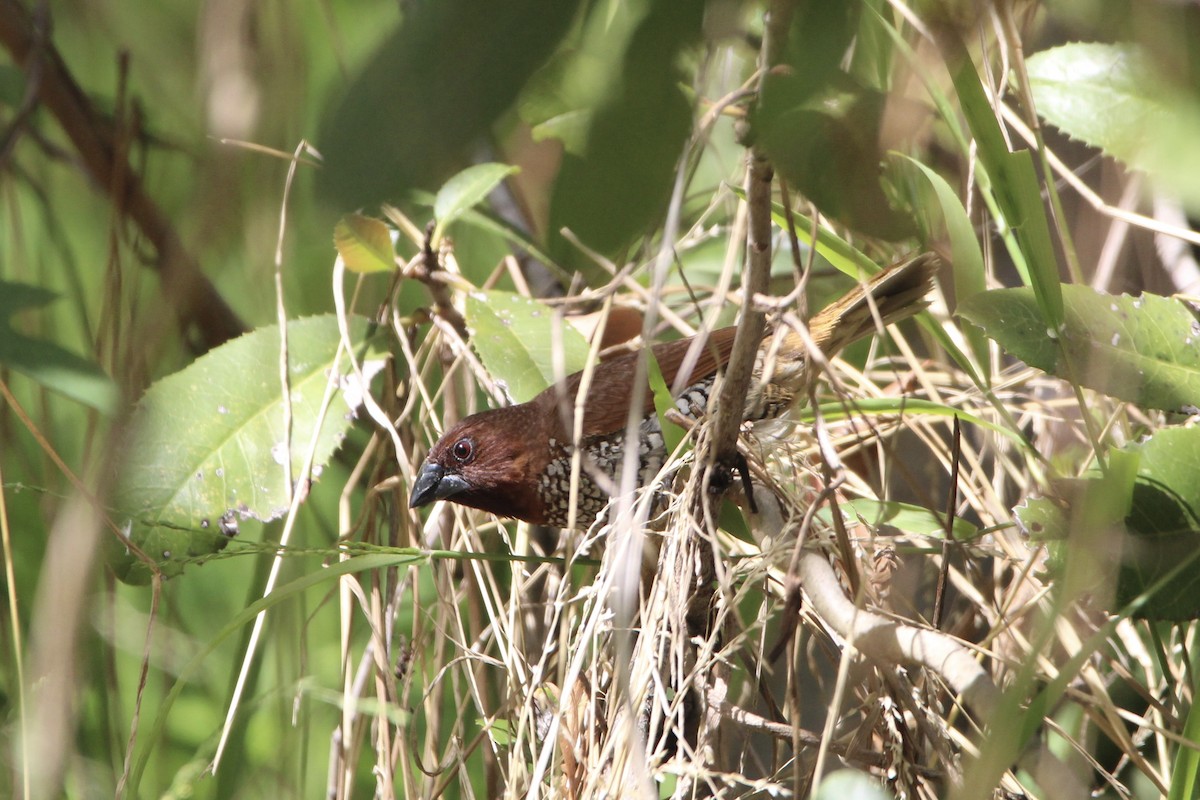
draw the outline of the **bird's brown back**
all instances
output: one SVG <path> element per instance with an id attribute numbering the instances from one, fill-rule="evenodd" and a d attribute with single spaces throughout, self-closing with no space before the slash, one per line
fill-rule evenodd
<path id="1" fill-rule="evenodd" d="M 607 434 L 624 428 L 628 419 L 633 391 L 632 382 L 643 352 L 635 351 L 604 360 L 596 365 L 586 388 L 582 433 L 584 437 Z M 680 375 L 684 360 L 696 337 L 661 343 L 651 348 L 666 385 L 685 387 L 711 377 L 724 367 L 730 357 L 736 327 L 727 327 L 710 332 L 694 363 L 685 376 Z M 548 413 L 558 413 L 559 405 L 565 398 L 569 404 L 575 400 L 583 381 L 584 373 L 580 372 L 568 377 L 562 390 L 557 387 L 550 387 L 532 401 Z M 641 414 L 654 412 L 654 397 L 646 381 Z M 568 437 L 570 432 L 564 430 L 563 435 Z"/>
<path id="2" fill-rule="evenodd" d="M 924 254 L 895 267 L 882 271 L 815 315 L 808 325 L 808 339 L 829 358 L 846 346 L 876 331 L 878 320 L 885 326 L 914 314 L 925 305 L 922 299 L 929 291 L 940 261 L 934 254 Z M 642 353 L 634 351 L 598 363 L 587 386 L 582 432 L 583 437 L 608 434 L 625 428 L 629 417 L 634 379 Z M 728 364 L 737 328 L 732 326 L 708 332 L 687 375 L 680 375 L 695 340 L 704 334 L 655 345 L 651 350 L 666 383 L 677 397 L 684 389 L 710 380 Z M 787 395 L 802 395 L 807 382 L 815 377 L 808 367 L 808 347 L 802 335 L 789 328 L 774 351 L 775 371 L 770 379 Z M 568 420 L 570 415 L 561 413 L 561 403 L 573 404 L 583 380 L 584 372 L 569 376 L 561 387 L 550 387 L 532 401 L 545 412 Z M 654 399 L 647 383 L 642 394 L 641 416 L 654 412 Z M 560 434 L 569 440 L 572 432 L 563 427 Z M 774 336 L 773 327 L 767 334 L 764 343 Z"/>

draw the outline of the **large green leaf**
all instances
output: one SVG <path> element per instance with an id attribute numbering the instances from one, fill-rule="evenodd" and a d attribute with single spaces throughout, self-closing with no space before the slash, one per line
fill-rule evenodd
<path id="1" fill-rule="evenodd" d="M 1155 591 L 1150 604 L 1140 614 L 1165 619 L 1193 619 L 1200 615 L 1200 429 L 1175 428 L 1163 430 L 1143 441 L 1129 446 L 1129 450 L 1139 456 L 1131 509 L 1126 524 L 1131 535 L 1124 550 L 1117 599 L 1125 603 L 1146 591 Z"/>
<path id="2" fill-rule="evenodd" d="M 552 309 L 534 300 L 504 291 L 482 291 L 469 294 L 466 301 L 466 318 L 472 333 L 471 342 L 489 372 L 515 402 L 525 402 L 555 382 L 556 378 L 582 370 L 586 363 L 588 348 L 586 340 L 576 329 L 558 319 Z M 555 348 L 561 346 L 561 373 L 555 373 Z"/>
<path id="3" fill-rule="evenodd" d="M 1106 394 L 1147 407 L 1175 411 L 1190 411 L 1200 405 L 1200 322 L 1183 302 L 1147 293 L 1138 298 L 1102 294 L 1085 286 L 1064 285 L 1065 319 L 1057 342 L 1051 337 L 1030 288 L 993 290 L 973 297 L 958 310 L 961 315 L 978 326 L 1016 357 L 1046 372 Z"/>
<path id="4" fill-rule="evenodd" d="M 647 375 L 667 454 L 673 454 L 687 433 L 684 429 L 670 420 L 669 415 L 672 411 L 677 411 L 678 407 L 663 376 L 652 348 L 646 348 L 647 368 Z"/>
<path id="5" fill-rule="evenodd" d="M 894 159 L 905 169 L 928 185 L 936 202 L 922 202 L 924 214 L 936 221 L 939 211 L 942 224 L 951 246 L 954 295 L 956 307 L 972 296 L 985 290 L 986 284 L 983 258 L 973 225 L 961 200 L 944 178 L 929 167 L 903 154 L 895 154 Z M 967 331 L 967 338 L 976 362 L 988 369 L 989 361 L 984 355 L 986 351 L 986 340 L 979 331 L 972 329 Z M 990 381 L 990 375 L 984 374 L 985 381 Z M 946 348 L 953 354 L 953 348 Z"/>
<path id="6" fill-rule="evenodd" d="M 768 156 L 774 169 L 824 213 L 853 229 L 892 241 L 912 235 L 916 230 L 908 215 L 896 209 L 883 183 L 881 136 L 884 107 L 889 101 L 878 64 L 871 68 L 855 39 L 865 31 L 861 23 L 863 4 L 808 1 L 795 4 L 782 59 L 788 69 L 772 69 L 767 75 L 751 120 L 754 143 Z M 843 71 L 849 50 L 854 52 L 851 72 Z"/>
<path id="7" fill-rule="evenodd" d="M 1200 118 L 1196 86 L 1179 75 L 1177 62 L 1159 52 L 1150 52 L 1132 43 L 1071 43 L 1038 53 L 1027 59 L 1028 74 L 1038 113 L 1070 136 L 1099 149 L 1133 167 L 1148 171 L 1194 208 L 1200 201 L 1200 145 L 1195 134 Z"/>
<path id="8" fill-rule="evenodd" d="M 951 265 L 954 276 L 955 301 L 957 305 L 986 288 L 986 279 L 983 257 L 974 227 L 958 194 L 940 174 L 919 161 L 904 154 L 894 154 L 894 158 L 924 180 L 936 199 L 936 210 L 940 212 L 941 224 L 949 240 L 952 252 Z M 930 216 L 936 219 L 934 215 L 930 209 Z"/>
<path id="9" fill-rule="evenodd" d="M 1027 283 L 1034 288 L 1045 326 L 1058 328 L 1062 321 L 1063 301 L 1060 291 L 1058 263 L 1043 203 L 1041 188 L 1030 151 L 1010 152 L 993 107 L 981 83 L 978 72 L 962 41 L 947 36 L 943 43 L 946 47 L 953 80 L 962 111 L 977 145 L 977 154 L 984 173 L 984 183 L 991 186 L 1001 219 L 1001 228 L 1015 264 Z"/>
<path id="10" fill-rule="evenodd" d="M 879 135 L 886 98 L 884 93 L 856 84 L 850 76 L 839 73 L 829 85 L 814 88 L 794 72 L 772 72 L 763 84 L 762 101 L 754 116 L 754 141 L 769 158 L 773 167 L 827 215 L 860 232 L 890 240 L 905 238 L 916 231 L 911 219 L 895 209 L 884 189 Z"/>
<path id="11" fill-rule="evenodd" d="M 1191 747 L 1180 746 L 1171 762 L 1172 773 L 1170 791 L 1166 800 L 1189 800 L 1200 795 L 1200 753 Z M 1200 741 L 1200 705 L 1193 702 L 1188 709 L 1182 735 L 1184 741 L 1191 742 Z M 1196 684 L 1196 678 L 1193 674 L 1192 681 L 1193 697 L 1199 688 Z"/>
<path id="12" fill-rule="evenodd" d="M 1200 615 L 1200 428 L 1172 428 L 1108 454 L 1108 475 L 1095 470 L 1082 479 L 1056 484 L 1053 498 L 1033 498 L 1014 510 L 1025 531 L 1036 540 L 1049 543 L 1054 557 L 1050 565 L 1057 574 L 1065 574 L 1082 559 L 1071 557 L 1080 548 L 1087 548 L 1090 558 L 1113 559 L 1096 571 L 1095 580 L 1108 580 L 1107 575 L 1117 574 L 1114 609 L 1137 602 L 1133 615 L 1153 619 L 1194 619 Z M 1097 537 L 1116 533 L 1118 546 Z"/>
<path id="13" fill-rule="evenodd" d="M 679 67 L 682 52 L 699 40 L 704 5 L 696 0 L 676 0 L 650 4 L 630 41 L 622 65 L 608 77 L 617 90 L 588 117 L 587 141 L 582 154 L 565 153 L 551 200 L 548 249 L 557 262 L 578 270 L 592 286 L 606 282 L 611 278 L 558 232 L 569 229 L 585 246 L 616 259 L 651 227 L 667 205 L 678 161 L 692 127 L 693 104 L 680 85 L 684 79 Z M 607 13 L 602 5 L 593 13 Z"/>
<path id="14" fill-rule="evenodd" d="M 1072 137 L 1098 148 L 1128 164 L 1138 165 L 1148 141 L 1158 133 L 1172 114 L 1157 97 L 1153 71 L 1138 47 L 1131 44 L 1071 43 L 1032 55 L 1026 63 L 1030 84 L 1039 114 Z"/>
<path id="15" fill-rule="evenodd" d="M 130 422 L 130 434 L 115 500 L 118 518 L 127 522 L 131 539 L 169 576 L 179 573 L 187 560 L 219 551 L 236 531 L 238 519 L 272 520 L 286 513 L 290 495 L 286 471 L 289 459 L 295 476 L 311 449 L 315 477 L 342 442 L 360 401 L 362 388 L 350 374 L 349 358 L 344 354 L 338 360 L 339 334 L 336 317 L 329 314 L 288 323 L 289 380 L 291 431 L 285 428 L 284 397 L 279 375 L 280 339 L 278 325 L 258 329 L 209 352 L 185 369 L 155 383 L 144 396 Z M 111 562 L 118 576 L 133 583 L 146 580 L 149 569 L 128 552 L 113 550 Z M 365 348 L 368 322 L 355 318 L 350 325 L 352 343 Z M 337 375 L 340 394 L 323 417 L 320 410 L 332 375 Z"/>
<path id="16" fill-rule="evenodd" d="M 42 307 L 56 298 L 55 294 L 39 287 L 0 280 L 0 364 L 29 377 L 47 388 L 110 415 L 115 409 L 119 394 L 115 385 L 98 365 L 48 340 L 28 337 L 11 328 L 11 316 L 22 310 Z"/>
<path id="17" fill-rule="evenodd" d="M 530 76 L 549 58 L 576 17 L 577 0 L 510 0 L 501 4 L 484 0 L 442 0 L 407 4 L 403 22 L 348 88 L 332 93 L 338 100 L 326 114 L 317 143 L 326 160 L 319 177 L 323 190 L 339 208 L 372 207 L 415 188 L 433 189 L 470 162 L 471 151 L 505 110 L 509 108 Z"/>

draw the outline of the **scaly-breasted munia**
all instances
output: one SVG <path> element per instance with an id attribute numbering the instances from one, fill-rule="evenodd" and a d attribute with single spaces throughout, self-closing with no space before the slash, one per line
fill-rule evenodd
<path id="1" fill-rule="evenodd" d="M 410 508 L 444 500 L 503 516 L 555 527 L 567 527 L 570 523 L 572 432 L 571 413 L 584 373 L 577 373 L 522 404 L 476 413 L 451 426 L 429 451 L 412 488 Z M 638 351 L 604 360 L 595 365 L 584 406 L 581 437 L 582 467 L 579 471 L 575 527 L 589 528 L 610 501 L 608 489 L 618 485 L 622 461 Z M 814 316 L 808 325 L 811 341 L 829 358 L 846 346 L 876 330 L 876 318 L 887 326 L 921 310 L 940 261 L 934 254 L 924 254 L 883 271 Z M 816 375 L 803 337 L 791 329 L 768 332 L 760 347 L 742 418 L 749 422 L 778 416 L 803 399 Z M 679 381 L 682 363 L 695 337 L 655 345 L 652 350 L 667 387 L 684 386 L 675 396 L 677 409 L 692 420 L 704 415 L 716 375 L 724 368 L 733 346 L 735 327 L 710 332 L 689 375 Z M 652 395 L 646 387 L 638 447 L 639 485 L 646 485 L 664 465 L 667 455 Z M 768 361 L 774 366 L 764 382 L 762 372 Z"/>

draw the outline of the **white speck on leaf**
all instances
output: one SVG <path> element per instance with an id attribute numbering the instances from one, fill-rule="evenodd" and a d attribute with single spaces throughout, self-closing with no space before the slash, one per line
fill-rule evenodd
<path id="1" fill-rule="evenodd" d="M 371 359 L 363 362 L 361 366 L 362 380 L 360 381 L 357 374 L 352 372 L 340 378 L 338 384 L 344 400 L 352 412 L 356 412 L 364 404 L 364 396 L 372 380 L 385 366 L 385 361 L 381 359 Z"/>
<path id="2" fill-rule="evenodd" d="M 224 415 L 229 413 L 228 408 L 223 405 L 219 405 L 217 409 L 218 413 Z"/>
<path id="3" fill-rule="evenodd" d="M 286 463 L 288 452 L 287 446 L 285 442 L 278 442 L 272 446 L 271 453 L 273 460 L 279 465 L 283 465 Z"/>

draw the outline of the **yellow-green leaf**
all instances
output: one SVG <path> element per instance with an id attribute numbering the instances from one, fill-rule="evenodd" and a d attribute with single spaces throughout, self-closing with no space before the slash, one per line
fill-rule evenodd
<path id="1" fill-rule="evenodd" d="M 380 220 L 357 214 L 350 214 L 342 217 L 335 226 L 334 235 L 334 245 L 349 270 L 360 273 L 386 272 L 395 269 L 396 257 L 391 232 L 387 225 Z"/>

